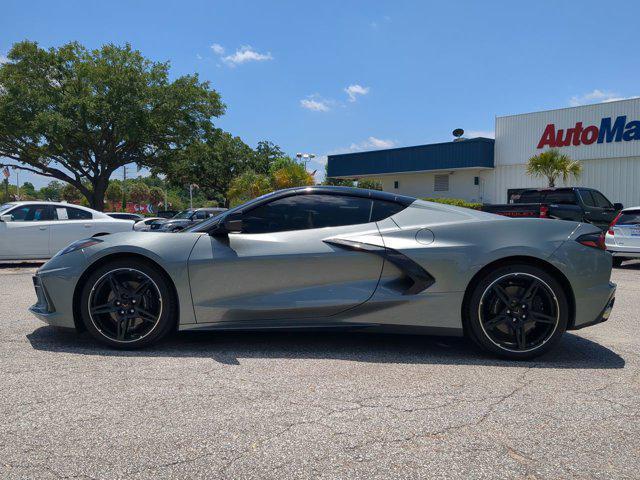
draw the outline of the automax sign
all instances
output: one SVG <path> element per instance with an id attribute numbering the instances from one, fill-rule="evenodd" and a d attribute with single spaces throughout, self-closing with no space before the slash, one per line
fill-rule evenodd
<path id="1" fill-rule="evenodd" d="M 611 117 L 602 118 L 599 125 L 595 125 L 583 126 L 583 122 L 576 122 L 574 127 L 563 129 L 564 128 L 557 129 L 554 123 L 547 124 L 536 148 L 541 149 L 546 147 L 557 148 L 568 146 L 590 145 L 594 143 L 605 143 L 640 140 L 640 121 L 637 120 L 627 121 L 627 116 L 619 116 L 614 119 Z"/>

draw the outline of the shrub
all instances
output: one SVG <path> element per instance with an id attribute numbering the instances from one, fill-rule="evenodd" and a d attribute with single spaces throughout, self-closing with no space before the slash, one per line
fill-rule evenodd
<path id="1" fill-rule="evenodd" d="M 424 198 L 423 200 L 432 202 L 439 203 L 461 207 L 479 210 L 483 204 L 480 203 L 468 202 L 462 199 L 452 198 Z"/>

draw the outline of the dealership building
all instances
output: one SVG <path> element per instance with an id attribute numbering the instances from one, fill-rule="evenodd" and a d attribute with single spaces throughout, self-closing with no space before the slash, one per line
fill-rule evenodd
<path id="1" fill-rule="evenodd" d="M 332 178 L 357 179 L 367 178 L 377 180 L 382 184 L 383 190 L 422 198 L 435 197 L 458 198 L 473 202 L 492 203 L 507 203 L 509 191 L 526 188 L 547 186 L 547 179 L 533 178 L 525 173 L 528 159 L 549 148 L 555 148 L 572 159 L 581 161 L 583 169 L 580 178 L 570 178 L 567 185 L 592 187 L 601 191 L 613 202 L 620 202 L 627 206 L 640 206 L 640 98 L 539 112 L 497 117 L 495 124 L 495 139 L 483 138 L 460 139 L 450 142 L 328 156 L 327 176 Z M 562 179 L 558 179 L 555 186 L 563 186 Z"/>

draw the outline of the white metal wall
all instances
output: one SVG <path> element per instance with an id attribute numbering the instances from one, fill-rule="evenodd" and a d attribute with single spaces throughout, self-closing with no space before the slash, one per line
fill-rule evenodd
<path id="1" fill-rule="evenodd" d="M 582 122 L 583 128 L 592 125 L 600 126 L 602 118 L 611 117 L 613 122 L 617 116 L 627 116 L 627 122 L 640 119 L 640 98 L 548 111 L 501 117 L 496 118 L 495 166 L 519 164 L 525 164 L 529 158 L 544 150 L 536 148 L 547 125 L 555 123 L 556 129 L 563 129 L 566 135 L 567 128 L 574 128 L 577 122 Z M 598 144 L 560 147 L 560 151 L 568 155 L 575 160 L 603 159 L 629 157 L 640 157 L 640 140 L 633 140 Z"/>
<path id="2" fill-rule="evenodd" d="M 474 169 L 455 170 L 449 177 L 449 191 L 434 192 L 434 176 L 437 174 L 447 174 L 450 172 L 416 173 L 401 173 L 390 175 L 386 175 L 374 178 L 382 184 L 384 191 L 412 196 L 418 198 L 458 198 L 474 202 L 480 202 L 482 194 L 482 185 L 474 185 L 474 176 L 481 176 L 481 173 L 488 172 Z M 394 185 L 395 180 L 399 182 L 399 188 L 395 190 Z"/>

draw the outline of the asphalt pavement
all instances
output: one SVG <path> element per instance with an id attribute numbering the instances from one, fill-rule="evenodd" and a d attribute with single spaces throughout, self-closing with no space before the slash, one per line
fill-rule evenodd
<path id="1" fill-rule="evenodd" d="M 31 282 L 32 265 L 0 267 L 0 479 L 96 478 L 113 479 L 166 478 L 314 478 L 325 479 L 450 478 L 479 479 L 640 478 L 640 262 L 614 271 L 618 289 L 615 308 L 608 323 L 565 335 L 558 349 L 533 362 L 507 362 L 486 356 L 462 339 L 353 333 L 180 333 L 152 349 L 122 353 L 98 345 L 90 337 L 53 329 L 39 322 L 26 311 L 35 300 Z"/>

